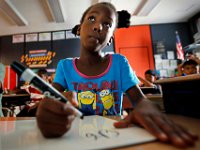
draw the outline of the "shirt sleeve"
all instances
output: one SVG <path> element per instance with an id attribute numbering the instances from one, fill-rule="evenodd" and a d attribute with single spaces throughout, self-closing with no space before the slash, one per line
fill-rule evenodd
<path id="1" fill-rule="evenodd" d="M 120 56 L 120 60 L 121 74 L 121 79 L 122 91 L 125 92 L 130 88 L 133 86 L 134 86 L 139 83 L 139 79 L 137 77 L 129 64 L 129 63 L 126 57 L 121 55 L 118 56 Z"/>
<path id="2" fill-rule="evenodd" d="M 56 70 L 55 77 L 53 82 L 56 83 L 61 84 L 59 85 L 63 86 L 63 88 L 67 89 L 67 85 L 66 80 L 64 74 L 65 74 L 63 64 L 64 66 L 64 60 L 60 60 L 58 63 Z"/>

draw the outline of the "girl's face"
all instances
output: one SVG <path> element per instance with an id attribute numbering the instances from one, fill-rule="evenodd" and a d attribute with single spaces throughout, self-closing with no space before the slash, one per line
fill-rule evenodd
<path id="1" fill-rule="evenodd" d="M 101 4 L 97 4 L 91 8 L 85 16 L 83 21 L 81 25 L 80 26 L 80 35 L 82 47 L 86 49 L 94 51 L 98 51 L 105 47 L 109 42 L 112 42 L 112 38 L 116 25 L 116 17 L 115 13 L 112 9 L 107 6 Z"/>

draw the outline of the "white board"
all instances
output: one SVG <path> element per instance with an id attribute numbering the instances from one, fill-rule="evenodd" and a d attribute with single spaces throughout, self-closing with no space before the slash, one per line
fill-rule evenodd
<path id="1" fill-rule="evenodd" d="M 155 138 L 145 130 L 136 126 L 131 127 L 122 129 L 115 129 L 112 123 L 116 121 L 110 119 L 99 116 L 89 116 L 82 119 L 76 118 L 70 131 L 60 138 L 47 139 L 43 137 L 37 127 L 35 120 L 7 121 L 0 121 L 0 149 L 3 150 L 51 150 L 49 149 L 57 150 L 61 150 L 65 149 L 72 150 L 97 149 L 107 149 L 121 147 L 126 146 L 148 142 L 156 140 Z"/>

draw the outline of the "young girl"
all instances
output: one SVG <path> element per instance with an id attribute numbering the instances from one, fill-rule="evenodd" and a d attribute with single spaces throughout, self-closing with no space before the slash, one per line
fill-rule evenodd
<path id="1" fill-rule="evenodd" d="M 189 145 L 193 145 L 196 137 L 185 130 L 181 127 L 175 124 L 159 111 L 157 107 L 148 100 L 146 98 L 138 86 L 138 80 L 124 56 L 117 54 L 103 56 L 101 50 L 106 46 L 111 44 L 114 32 L 117 26 L 118 19 L 118 15 L 113 5 L 112 4 L 103 2 L 104 3 L 98 3 L 88 8 L 85 12 L 77 29 L 77 33 L 80 37 L 81 43 L 81 51 L 80 58 L 69 59 L 69 58 L 59 61 L 53 85 L 57 89 L 62 92 L 67 89 L 69 91 L 75 91 L 73 92 L 64 92 L 64 95 L 70 100 L 73 105 L 78 107 L 85 115 L 91 115 L 95 114 L 100 115 L 121 115 L 122 103 L 122 95 L 124 91 L 127 94 L 131 101 L 134 107 L 134 111 L 130 113 L 128 117 L 121 121 L 115 123 L 114 126 L 118 128 L 127 127 L 133 123 L 139 124 L 148 130 L 160 140 L 166 142 L 170 142 L 178 146 L 185 147 Z M 37 118 L 38 126 L 45 137 L 59 137 L 66 133 L 69 130 L 74 119 L 74 113 L 70 105 L 64 104 L 62 102 L 47 98 L 40 103 L 37 113 Z"/>

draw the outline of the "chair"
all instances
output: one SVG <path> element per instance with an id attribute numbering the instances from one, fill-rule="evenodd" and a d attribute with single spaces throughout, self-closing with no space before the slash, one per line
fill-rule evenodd
<path id="1" fill-rule="evenodd" d="M 6 117 L 7 115 L 11 117 L 14 117 L 16 115 L 15 112 L 15 108 L 18 106 L 22 106 L 27 104 L 25 103 L 29 103 L 31 101 L 30 96 L 29 94 L 4 94 L 2 98 L 2 102 L 3 110 L 5 114 Z"/>
<path id="2" fill-rule="evenodd" d="M 13 117 L 13 113 L 12 110 L 8 109 L 10 108 L 2 107 L 2 110 L 4 117 Z"/>

